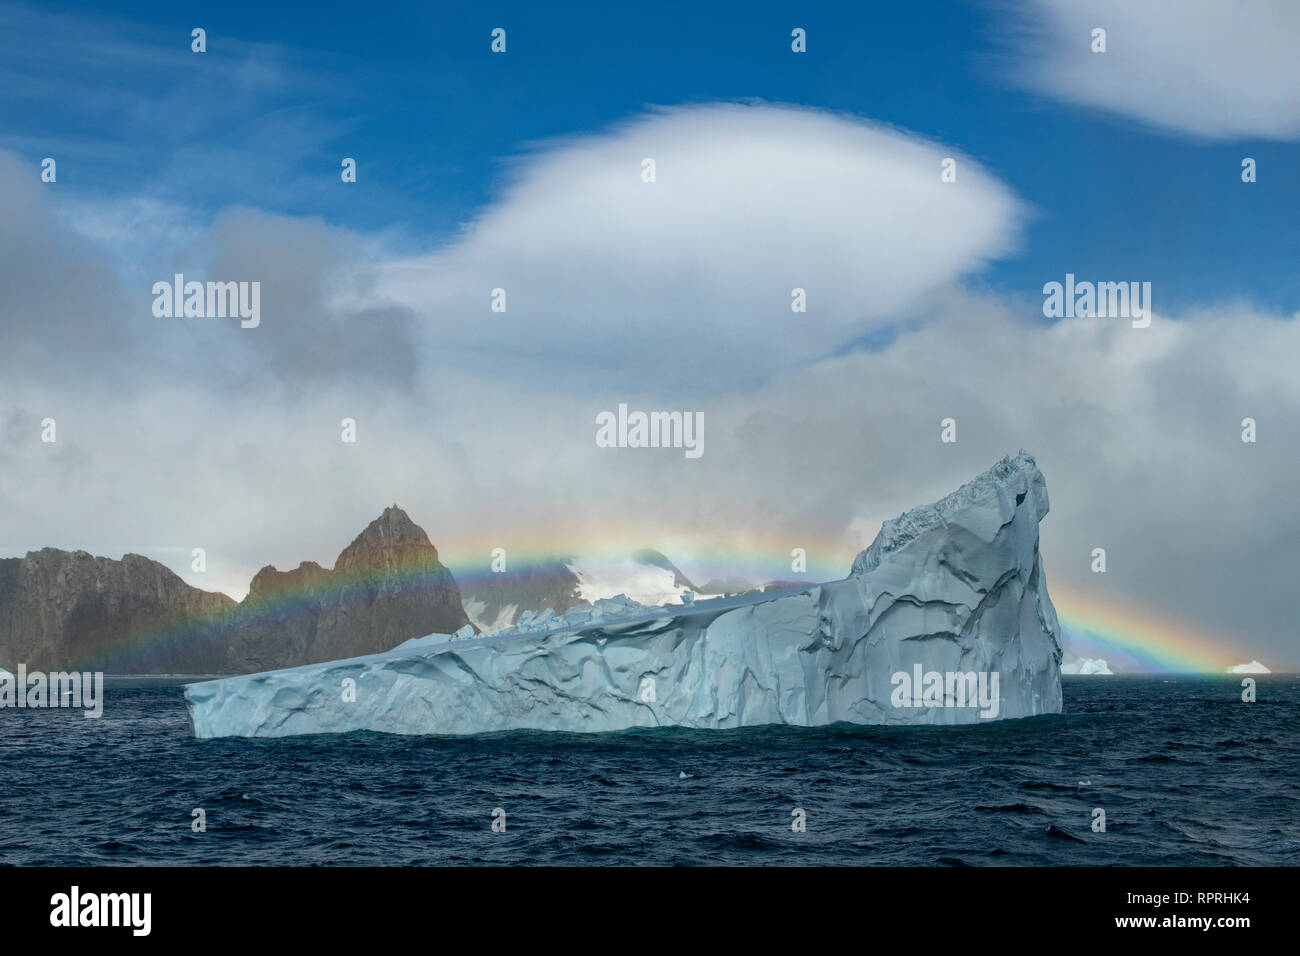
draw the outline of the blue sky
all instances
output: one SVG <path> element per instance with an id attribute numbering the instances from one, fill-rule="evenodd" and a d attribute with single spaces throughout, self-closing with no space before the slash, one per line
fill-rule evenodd
<path id="1" fill-rule="evenodd" d="M 1244 297 L 1264 309 L 1290 313 L 1300 307 L 1300 223 L 1300 146 L 1293 142 L 1233 138 L 1210 140 L 1052 99 L 1019 83 L 1008 45 L 1017 21 L 990 3 L 802 4 L 759 3 L 690 5 L 392 4 L 383 9 L 340 4 L 327 12 L 262 4 L 123 3 L 110 14 L 94 5 L 64 4 L 58 14 L 21 5 L 4 6 L 0 144 L 32 159 L 57 155 L 63 191 L 75 197 L 150 196 L 208 216 L 227 206 L 247 205 L 384 234 L 393 245 L 417 250 L 450 236 L 490 200 L 503 175 L 503 161 L 535 141 L 593 131 L 655 105 L 752 98 L 843 111 L 893 124 L 961 150 L 984 164 L 1033 207 L 1018 252 L 992 265 L 977 280 L 1000 293 L 1038 297 L 1043 282 L 1064 275 L 1151 280 L 1166 309 Z M 361 163 L 357 189 L 337 189 L 339 159 L 346 154 Z M 508 54 L 489 53 L 489 31 L 498 25 L 508 29 Z M 788 34 L 794 25 L 808 30 L 809 53 L 791 54 Z M 189 52 L 189 30 L 201 24 L 208 32 L 208 54 Z M 1259 161 L 1259 182 L 1246 186 L 1238 177 L 1243 155 Z"/>

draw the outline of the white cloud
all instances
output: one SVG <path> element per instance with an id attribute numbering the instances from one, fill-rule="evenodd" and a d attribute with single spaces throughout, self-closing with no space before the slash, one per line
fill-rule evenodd
<path id="1" fill-rule="evenodd" d="M 1300 569 L 1300 525 L 1288 476 L 1300 437 L 1300 390 L 1292 357 L 1300 352 L 1300 322 L 1229 307 L 1175 320 L 1159 315 L 1142 331 L 1120 320 L 1068 320 L 1048 328 L 997 300 L 953 294 L 944 319 L 904 333 L 881 351 L 858 351 L 784 372 L 759 388 L 734 390 L 696 405 L 706 414 L 707 453 L 693 462 L 675 451 L 599 449 L 594 442 L 594 412 L 620 399 L 637 402 L 654 389 L 633 383 L 584 395 L 440 367 L 428 367 L 398 402 L 363 382 L 322 380 L 302 395 L 250 379 L 235 391 L 201 381 L 188 388 L 143 382 L 132 396 L 107 380 L 47 389 L 31 378 L 14 382 L 22 405 L 0 417 L 0 497 L 8 503 L 0 544 L 15 549 L 51 545 L 111 555 L 134 549 L 166 561 L 195 584 L 240 591 L 261 563 L 329 562 L 386 504 L 401 503 L 449 557 L 482 561 L 493 546 L 524 554 L 546 544 L 571 553 L 618 546 L 658 548 L 693 574 L 737 573 L 752 579 L 786 576 L 772 560 L 804 547 L 817 574 L 839 575 L 887 517 L 939 497 L 1022 445 L 1036 455 L 1048 481 L 1053 509 L 1041 529 L 1049 584 L 1123 600 L 1222 634 L 1250 651 L 1296 667 L 1290 592 Z M 40 445 L 38 419 L 50 408 L 60 421 L 59 446 Z M 188 573 L 189 548 L 208 549 L 208 577 Z M 357 445 L 340 443 L 338 421 L 348 414 L 360 423 Z M 939 421 L 950 414 L 958 420 L 958 444 L 939 443 Z M 1089 573 L 1090 551 L 1108 550 L 1108 574 Z M 1240 442 L 1241 418 L 1258 420 L 1259 443 Z M 739 563 L 716 566 L 731 551 Z"/>
<path id="2" fill-rule="evenodd" d="M 463 362 L 487 361 L 504 372 L 570 374 L 582 381 L 658 375 L 661 381 L 706 387 L 738 379 L 759 380 L 772 370 L 823 356 L 861 335 L 901 317 L 924 296 L 1012 248 L 1021 211 L 1011 192 L 969 158 L 906 133 L 857 119 L 806 109 L 765 105 L 713 104 L 657 110 L 605 133 L 549 143 L 514 163 L 512 185 L 459 238 L 432 254 L 389 265 L 379 288 L 422 316 L 431 345 Z M 508 312 L 488 311 L 493 288 L 506 289 Z M 941 160 L 957 158 L 957 182 L 941 183 Z M 807 313 L 791 312 L 794 288 L 806 289 Z M 656 162 L 657 182 L 641 181 L 645 157 Z"/>
<path id="3" fill-rule="evenodd" d="M 1132 117 L 1160 127 L 1208 138 L 1240 138 L 1293 139 L 1300 135 L 1300 4 L 1291 0 L 1151 0 L 1033 0 L 1028 10 L 1014 9 L 1025 16 L 1024 28 L 1015 34 L 1017 53 L 1023 58 L 1024 79 L 1055 97 Z M 1092 53 L 1092 30 L 1099 27 L 1107 31 L 1107 52 Z"/>

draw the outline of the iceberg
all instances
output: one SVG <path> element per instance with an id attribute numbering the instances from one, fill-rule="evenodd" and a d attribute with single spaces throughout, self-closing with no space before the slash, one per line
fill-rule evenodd
<path id="1" fill-rule="evenodd" d="M 1061 673 L 1068 676 L 1091 675 L 1114 676 L 1113 672 L 1109 669 L 1107 660 L 1102 658 L 1086 658 L 1076 657 L 1067 651 L 1061 665 Z"/>
<path id="2" fill-rule="evenodd" d="M 1032 457 L 1021 450 L 936 503 L 888 520 L 843 580 L 651 608 L 622 595 L 572 607 L 561 614 L 525 612 L 514 625 L 480 634 L 470 629 L 412 639 L 384 653 L 190 684 L 184 690 L 195 737 L 280 736 L 358 731 L 458 735 L 521 729 L 593 733 L 668 726 L 715 729 L 775 724 L 813 726 L 832 724 L 955 725 L 1060 712 L 1062 644 L 1039 553 L 1039 523 L 1049 508 L 1046 484 Z"/>
<path id="3" fill-rule="evenodd" d="M 1264 665 L 1257 660 L 1253 660 L 1248 663 L 1234 665 L 1229 667 L 1226 672 L 1229 674 L 1268 674 L 1272 672 Z"/>

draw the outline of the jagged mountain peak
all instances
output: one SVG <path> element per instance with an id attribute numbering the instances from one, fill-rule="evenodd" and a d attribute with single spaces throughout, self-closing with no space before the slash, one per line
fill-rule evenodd
<path id="1" fill-rule="evenodd" d="M 387 650 L 408 639 L 434 632 L 453 632 L 468 623 L 457 586 L 424 531 L 396 504 L 383 511 L 340 555 L 333 571 L 309 560 L 286 572 L 268 564 L 255 574 L 244 602 L 192 587 L 163 564 L 133 553 L 116 560 L 46 547 L 21 559 L 0 559 L 0 663 L 21 661 L 50 670 L 82 665 L 115 673 L 235 673 L 278 668 Z"/>
<path id="2" fill-rule="evenodd" d="M 398 560 L 418 558 L 429 563 L 438 562 L 438 552 L 425 531 L 411 519 L 403 509 L 394 504 L 388 507 L 374 520 L 340 553 L 334 569 L 341 571 L 355 570 L 363 566 L 386 565 Z"/>

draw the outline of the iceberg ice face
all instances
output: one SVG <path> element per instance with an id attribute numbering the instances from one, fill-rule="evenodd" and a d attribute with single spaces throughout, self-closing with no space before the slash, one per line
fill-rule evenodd
<path id="1" fill-rule="evenodd" d="M 667 725 L 711 729 L 771 724 L 959 724 L 1061 712 L 1061 648 L 1058 621 L 1046 588 L 1038 545 L 1038 522 L 1049 511 L 1045 483 L 1032 458 L 1022 450 L 938 502 L 886 522 L 874 542 L 858 556 L 847 579 L 822 584 L 651 609 L 621 596 L 574 607 L 563 613 L 524 614 L 514 626 L 482 635 L 436 635 L 410 640 L 386 653 L 187 685 L 185 692 L 196 737 L 273 736 L 370 730 L 406 734 L 465 734 L 514 729 L 592 732 Z"/>

